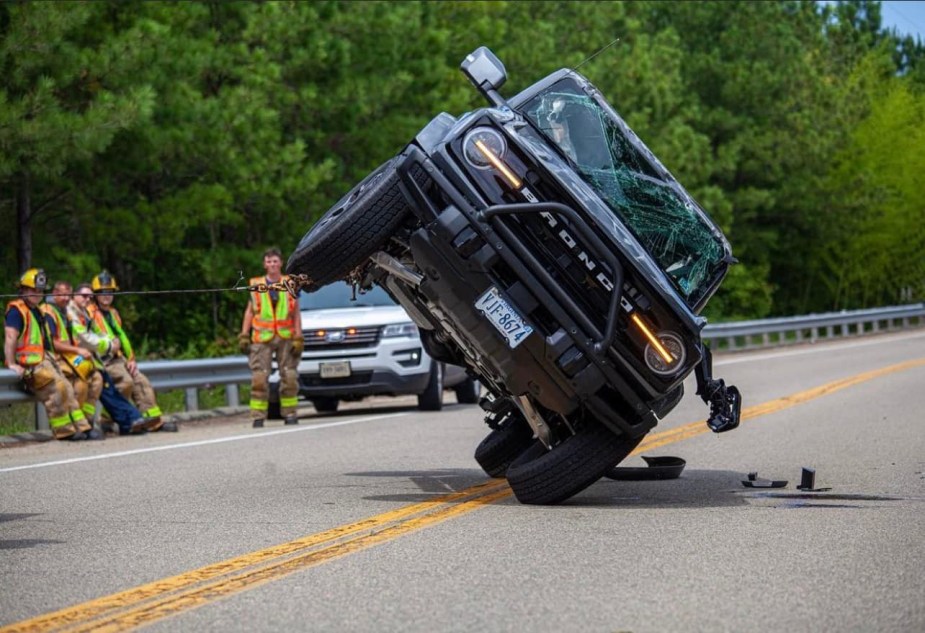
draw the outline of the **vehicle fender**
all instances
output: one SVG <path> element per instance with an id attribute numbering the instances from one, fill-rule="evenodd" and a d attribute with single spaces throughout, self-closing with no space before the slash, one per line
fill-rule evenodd
<path id="1" fill-rule="evenodd" d="M 429 122 L 415 137 L 415 143 L 422 148 L 425 152 L 430 153 L 445 137 L 447 133 L 455 124 L 457 119 L 446 112 L 442 112 Z"/>

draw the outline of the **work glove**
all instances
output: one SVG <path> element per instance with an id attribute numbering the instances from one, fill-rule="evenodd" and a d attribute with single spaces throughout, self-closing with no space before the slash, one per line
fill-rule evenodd
<path id="1" fill-rule="evenodd" d="M 249 333 L 240 333 L 238 337 L 240 351 L 244 354 L 248 354 L 250 350 L 251 340 Z"/>
<path id="2" fill-rule="evenodd" d="M 304 347 L 304 339 L 301 337 L 295 337 L 292 341 L 292 349 L 295 356 L 301 357 Z"/>

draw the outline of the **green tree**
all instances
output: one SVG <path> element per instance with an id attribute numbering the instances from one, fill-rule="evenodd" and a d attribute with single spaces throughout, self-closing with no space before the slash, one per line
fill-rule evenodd
<path id="1" fill-rule="evenodd" d="M 145 85 L 135 85 L 123 90 L 113 85 L 112 79 L 132 63 L 126 53 L 141 44 L 138 32 L 127 32 L 114 39 L 96 30 L 96 22 L 105 9 L 105 5 L 87 4 L 0 3 L 0 65 L 3 77 L 0 92 L 0 190 L 10 193 L 0 199 L 0 209 L 13 209 L 3 216 L 7 234 L 16 235 L 16 266 L 20 271 L 33 265 L 33 236 L 37 230 L 62 222 L 60 211 L 67 207 L 66 199 L 74 193 L 73 183 L 66 178 L 66 171 L 75 165 L 88 164 L 111 144 L 117 133 L 143 121 L 150 115 L 153 95 Z"/>

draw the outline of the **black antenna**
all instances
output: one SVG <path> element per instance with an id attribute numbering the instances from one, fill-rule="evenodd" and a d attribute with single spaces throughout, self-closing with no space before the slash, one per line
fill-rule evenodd
<path id="1" fill-rule="evenodd" d="M 618 37 L 611 42 L 583 61 L 571 70 L 577 71 L 582 66 L 593 59 L 600 54 L 618 42 L 621 38 Z"/>

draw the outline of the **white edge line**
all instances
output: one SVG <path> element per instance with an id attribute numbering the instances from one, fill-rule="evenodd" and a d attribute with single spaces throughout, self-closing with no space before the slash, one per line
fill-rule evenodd
<path id="1" fill-rule="evenodd" d="M 409 413 L 394 413 L 320 424 L 316 424 L 289 429 L 282 429 L 244 435 L 238 435 L 220 438 L 136 449 L 98 455 L 80 457 L 5 468 L 0 468 L 0 473 L 62 465 L 161 451 L 223 443 L 244 440 L 253 440 L 278 435 L 323 429 L 405 416 Z"/>

